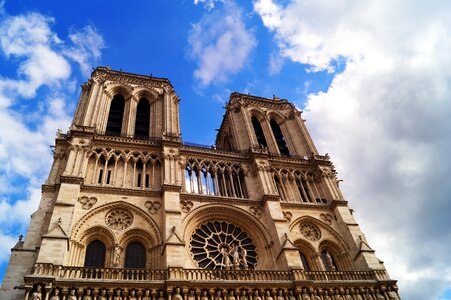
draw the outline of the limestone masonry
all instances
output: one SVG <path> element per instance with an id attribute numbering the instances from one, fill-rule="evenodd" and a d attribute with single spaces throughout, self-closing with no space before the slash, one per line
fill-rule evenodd
<path id="1" fill-rule="evenodd" d="M 270 99 L 232 92 L 214 147 L 184 143 L 181 138 L 179 119 L 179 100 L 169 80 L 117 71 L 99 66 L 82 88 L 81 96 L 69 132 L 57 132 L 54 151 L 54 161 L 47 180 L 42 187 L 42 198 L 38 209 L 32 216 L 26 238 L 20 240 L 12 250 L 8 267 L 0 291 L 0 299 L 53 300 L 366 300 L 399 300 L 395 279 L 391 279 L 365 238 L 338 186 L 335 169 L 328 156 L 318 154 L 299 111 L 288 100 Z"/>

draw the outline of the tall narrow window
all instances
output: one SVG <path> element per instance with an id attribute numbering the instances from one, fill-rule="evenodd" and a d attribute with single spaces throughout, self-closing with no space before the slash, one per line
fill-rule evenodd
<path id="1" fill-rule="evenodd" d="M 148 100 L 145 98 L 141 98 L 137 106 L 136 119 L 135 128 L 135 132 L 134 136 L 138 138 L 147 138 L 149 137 L 150 115 L 150 108 Z"/>
<path id="2" fill-rule="evenodd" d="M 141 243 L 137 242 L 132 242 L 126 247 L 125 256 L 125 260 L 124 267 L 127 268 L 145 268 L 146 266 L 146 252 L 145 248 Z"/>
<path id="3" fill-rule="evenodd" d="M 254 130 L 257 140 L 258 143 L 260 147 L 264 147 L 267 148 L 267 143 L 264 135 L 263 130 L 260 123 L 256 117 L 254 115 L 251 119 Z"/>
<path id="4" fill-rule="evenodd" d="M 120 135 L 122 126 L 123 116 L 125 104 L 124 98 L 122 95 L 118 94 L 118 95 L 114 96 L 111 102 L 109 115 L 108 118 L 106 132 L 107 135 Z"/>
<path id="5" fill-rule="evenodd" d="M 308 272 L 311 271 L 306 255 L 303 252 L 299 251 L 299 252 L 303 266 L 304 266 L 304 270 Z"/>
<path id="6" fill-rule="evenodd" d="M 102 242 L 98 240 L 94 240 L 87 246 L 84 265 L 86 267 L 104 267 L 105 257 L 106 248 L 103 242 Z"/>
<path id="7" fill-rule="evenodd" d="M 289 156 L 290 154 L 280 127 L 274 119 L 273 118 L 270 122 L 270 125 L 275 139 L 279 150 L 280 154 L 284 156 Z"/>

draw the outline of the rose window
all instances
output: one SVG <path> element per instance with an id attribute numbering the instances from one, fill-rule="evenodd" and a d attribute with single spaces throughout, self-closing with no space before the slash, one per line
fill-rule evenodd
<path id="1" fill-rule="evenodd" d="M 120 209 L 116 209 L 108 212 L 105 218 L 105 221 L 108 226 L 113 229 L 118 230 L 122 230 L 127 228 L 131 225 L 133 221 L 133 217 L 131 213 L 125 210 Z"/>
<path id="2" fill-rule="evenodd" d="M 316 226 L 310 223 L 304 223 L 300 225 L 300 231 L 303 236 L 307 239 L 312 241 L 316 241 L 320 239 L 321 237 L 321 233 L 320 229 Z"/>
<path id="3" fill-rule="evenodd" d="M 190 242 L 190 248 L 192 256 L 200 268 L 209 269 L 244 270 L 255 268 L 257 261 L 257 255 L 256 248 L 253 243 L 251 238 L 240 228 L 232 224 L 222 221 L 212 221 L 198 227 L 192 234 Z"/>

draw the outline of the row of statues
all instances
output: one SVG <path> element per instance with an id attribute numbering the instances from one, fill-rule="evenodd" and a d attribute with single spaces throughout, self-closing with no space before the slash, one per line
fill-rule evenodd
<path id="1" fill-rule="evenodd" d="M 390 287 L 378 289 L 349 288 L 325 289 L 304 288 L 296 291 L 284 289 L 260 290 L 247 289 L 235 290 L 207 290 L 191 289 L 183 291 L 182 289 L 177 287 L 173 291 L 153 290 L 146 289 L 142 290 L 102 289 L 78 288 L 65 289 L 55 288 L 47 292 L 50 294 L 44 296 L 41 285 L 36 285 L 33 291 L 25 296 L 25 300 L 398 300 L 400 299 L 395 289 Z"/>
<path id="2" fill-rule="evenodd" d="M 235 244 L 231 247 L 222 247 L 221 249 L 222 259 L 222 263 L 225 267 L 226 270 L 231 270 L 229 269 L 233 268 L 233 270 L 241 270 L 239 269 L 247 270 L 249 269 L 247 259 L 247 250 L 243 247 L 239 246 Z"/>

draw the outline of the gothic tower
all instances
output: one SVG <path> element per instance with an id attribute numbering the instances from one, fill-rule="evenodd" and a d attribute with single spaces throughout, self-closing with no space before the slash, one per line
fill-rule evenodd
<path id="1" fill-rule="evenodd" d="M 13 249 L 0 292 L 0 299 L 51 300 L 164 300 L 323 300 L 398 299 L 396 281 L 392 280 L 366 240 L 338 186 L 334 167 L 328 156 L 318 154 L 299 111 L 289 101 L 232 93 L 214 146 L 209 147 L 182 142 L 179 121 L 179 100 L 169 80 L 116 71 L 100 66 L 92 72 L 91 79 L 83 85 L 80 99 L 70 130 L 66 133 L 57 132 L 53 163 L 48 179 L 42 187 L 42 197 L 38 210 L 33 214 L 25 241 L 20 240 Z"/>

